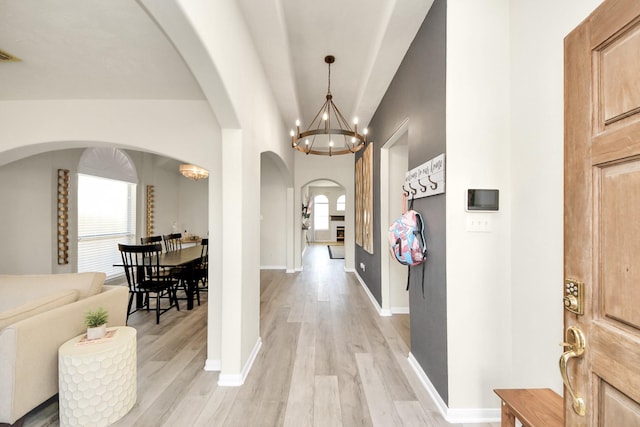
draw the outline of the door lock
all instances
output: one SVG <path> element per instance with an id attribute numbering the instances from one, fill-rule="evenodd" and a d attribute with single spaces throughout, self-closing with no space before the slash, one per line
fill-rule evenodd
<path id="1" fill-rule="evenodd" d="M 566 310 L 579 315 L 583 315 L 584 313 L 583 300 L 584 302 L 584 283 L 578 281 L 573 279 L 565 279 L 564 284 L 564 294 L 563 303 Z"/>

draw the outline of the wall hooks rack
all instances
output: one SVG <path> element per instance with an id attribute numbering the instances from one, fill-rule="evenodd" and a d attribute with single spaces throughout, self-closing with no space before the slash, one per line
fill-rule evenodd
<path id="1" fill-rule="evenodd" d="M 409 171 L 405 175 L 405 182 L 402 187 L 405 196 L 412 195 L 413 199 L 445 193 L 445 154 L 443 153 L 415 168 Z M 424 185 L 422 180 L 426 180 Z"/>
<path id="2" fill-rule="evenodd" d="M 438 186 L 438 183 L 433 181 L 431 178 L 431 176 L 427 176 L 428 181 L 431 183 L 430 187 L 432 190 L 436 190 Z"/>

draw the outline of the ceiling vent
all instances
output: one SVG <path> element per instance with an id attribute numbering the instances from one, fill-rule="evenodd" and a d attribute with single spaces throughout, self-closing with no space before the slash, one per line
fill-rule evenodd
<path id="1" fill-rule="evenodd" d="M 13 61 L 20 61 L 20 59 L 8 53 L 1 50 L 0 51 L 0 62 Z"/>

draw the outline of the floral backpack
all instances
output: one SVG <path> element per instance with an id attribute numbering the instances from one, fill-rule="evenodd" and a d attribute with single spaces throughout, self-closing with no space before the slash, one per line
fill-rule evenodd
<path id="1" fill-rule="evenodd" d="M 392 255 L 399 263 L 409 266 L 409 273 L 407 283 L 407 290 L 409 289 L 410 271 L 410 267 L 423 264 L 423 280 L 424 278 L 424 264 L 427 255 L 426 242 L 424 235 L 424 226 L 421 214 L 413 210 L 411 205 L 411 208 L 405 212 L 397 219 L 393 223 L 390 227 L 388 233 L 388 238 Z M 423 297 L 424 295 L 424 282 L 423 284 Z"/>

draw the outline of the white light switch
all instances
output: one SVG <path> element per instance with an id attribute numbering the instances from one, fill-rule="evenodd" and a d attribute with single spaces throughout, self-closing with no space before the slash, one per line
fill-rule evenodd
<path id="1" fill-rule="evenodd" d="M 466 231 L 471 232 L 492 232 L 491 225 L 491 220 L 487 216 L 481 215 L 467 215 L 466 222 Z"/>

